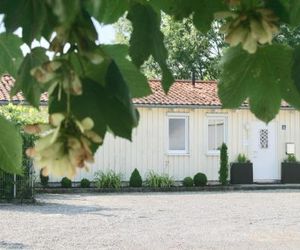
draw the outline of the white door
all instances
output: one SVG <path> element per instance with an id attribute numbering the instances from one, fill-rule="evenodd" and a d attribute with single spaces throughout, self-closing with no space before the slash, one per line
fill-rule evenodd
<path id="1" fill-rule="evenodd" d="M 254 181 L 268 181 L 275 180 L 279 179 L 278 172 L 278 168 L 276 150 L 276 138 L 275 129 L 276 127 L 274 122 L 269 123 L 268 125 L 259 121 L 257 121 L 252 123 L 250 135 L 250 158 L 253 163 L 253 175 Z"/>

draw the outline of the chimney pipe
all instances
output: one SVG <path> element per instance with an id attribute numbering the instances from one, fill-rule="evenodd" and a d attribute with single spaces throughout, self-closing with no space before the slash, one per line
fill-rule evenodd
<path id="1" fill-rule="evenodd" d="M 193 69 L 192 74 L 192 84 L 195 88 L 195 81 L 196 83 L 195 77 L 195 73 Z"/>

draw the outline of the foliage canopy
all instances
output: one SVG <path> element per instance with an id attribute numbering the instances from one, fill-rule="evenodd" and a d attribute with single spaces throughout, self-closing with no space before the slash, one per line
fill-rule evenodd
<path id="1" fill-rule="evenodd" d="M 60 152 L 65 149 L 55 164 L 68 167 L 68 173 L 74 174 L 76 167 L 84 168 L 86 163 L 93 160 L 92 154 L 103 141 L 107 129 L 118 136 L 131 139 L 132 130 L 138 123 L 139 116 L 130 98 L 150 94 L 147 78 L 140 72 L 142 65 L 151 57 L 158 63 L 162 77 L 163 88 L 167 93 L 174 80 L 173 75 L 168 64 L 168 51 L 164 43 L 164 35 L 161 29 L 161 12 L 180 22 L 185 22 L 186 18 L 191 18 L 193 24 L 200 32 L 207 33 L 215 19 L 221 19 L 224 24 L 220 29 L 230 47 L 226 50 L 222 59 L 219 92 L 224 108 L 237 108 L 247 99 L 252 112 L 260 119 L 267 122 L 273 119 L 279 111 L 281 100 L 285 100 L 296 108 L 300 108 L 300 50 L 297 45 L 280 44 L 272 43 L 273 37 L 282 27 L 297 28 L 300 23 L 300 2 L 295 0 L 175 0 L 47 0 L 43 1 L 29 0 L 1 0 L 0 5 L 0 13 L 4 15 L 3 22 L 6 31 L 0 35 L 0 74 L 11 74 L 16 80 L 12 94 L 22 91 L 29 104 L 38 108 L 41 93 L 47 91 L 49 96 L 49 114 L 64 114 L 51 116 L 49 126 L 41 125 L 29 128 L 37 133 L 50 131 L 53 136 L 51 140 L 43 138 L 39 145 L 39 150 L 33 148 L 30 155 L 44 157 L 44 149 Z M 110 45 L 99 44 L 98 37 L 94 22 L 105 24 L 112 24 L 125 14 L 133 27 L 129 41 L 129 46 L 120 44 Z M 1 162 L 9 162 L 21 150 L 18 132 L 1 116 L 0 127 L 8 136 L 0 138 L 0 145 L 6 145 L 8 154 L 0 150 Z M 33 41 L 43 39 L 49 43 L 49 48 L 35 47 Z M 24 57 L 20 48 L 25 43 L 30 52 Z M 18 172 L 10 163 L 5 169 Z M 21 38 L 13 33 L 21 27 Z M 48 159 L 47 166 L 50 172 L 53 162 Z M 6 144 L 8 138 L 16 139 Z"/>

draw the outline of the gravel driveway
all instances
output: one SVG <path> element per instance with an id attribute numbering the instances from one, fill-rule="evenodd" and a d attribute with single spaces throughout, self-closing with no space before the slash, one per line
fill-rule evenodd
<path id="1" fill-rule="evenodd" d="M 300 192 L 292 190 L 284 191 L 230 192 L 206 193 L 170 193 L 94 195 L 90 194 L 70 195 L 38 195 L 39 205 L 0 205 L 0 249 L 144 249 L 300 249 Z"/>

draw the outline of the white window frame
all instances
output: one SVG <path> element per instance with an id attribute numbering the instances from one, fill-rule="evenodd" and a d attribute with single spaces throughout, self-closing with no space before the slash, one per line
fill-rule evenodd
<path id="1" fill-rule="evenodd" d="M 207 155 L 214 156 L 219 156 L 220 154 L 220 150 L 209 150 L 208 125 L 210 120 L 217 120 L 215 119 L 223 120 L 224 124 L 224 131 L 223 136 L 224 134 L 223 142 L 227 144 L 228 134 L 227 115 L 223 114 L 207 114 L 206 129 L 206 141 Z"/>
<path id="2" fill-rule="evenodd" d="M 167 116 L 167 137 L 166 135 L 167 141 L 167 154 L 170 155 L 188 155 L 189 153 L 189 114 L 185 113 L 168 113 Z M 169 141 L 170 143 L 169 136 L 169 120 L 172 119 L 184 119 L 185 123 L 185 149 L 183 150 L 170 150 L 170 148 Z"/>

